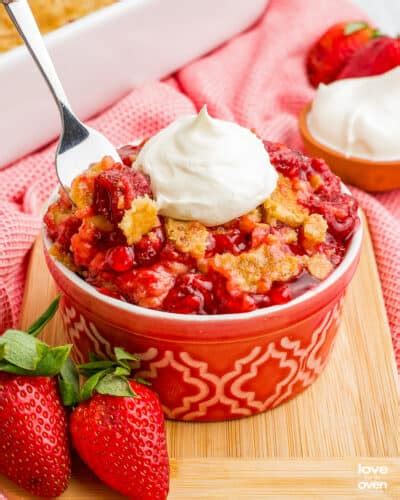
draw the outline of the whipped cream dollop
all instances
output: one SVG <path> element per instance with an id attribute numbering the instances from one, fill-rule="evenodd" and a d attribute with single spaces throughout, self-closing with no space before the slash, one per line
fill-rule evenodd
<path id="1" fill-rule="evenodd" d="M 205 105 L 198 114 L 180 117 L 147 141 L 137 157 L 134 167 L 149 175 L 152 188 L 160 214 L 182 220 L 196 220 L 208 226 L 223 224 L 254 209 L 268 197 L 276 187 L 278 175 L 271 163 L 262 141 L 251 131 L 234 123 L 210 117 Z"/>
<path id="2" fill-rule="evenodd" d="M 400 66 L 387 72 L 376 76 L 338 80 L 328 85 L 320 84 L 307 119 L 309 131 L 317 141 L 349 157 L 365 158 L 374 161 L 388 161 L 400 159 Z"/>

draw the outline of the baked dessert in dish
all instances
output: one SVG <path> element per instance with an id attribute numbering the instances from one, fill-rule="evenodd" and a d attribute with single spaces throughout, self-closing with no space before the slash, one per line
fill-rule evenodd
<path id="1" fill-rule="evenodd" d="M 317 378 L 326 364 L 336 337 L 345 292 L 357 267 L 360 254 L 363 230 L 357 215 L 356 203 L 323 161 L 310 159 L 281 145 L 261 141 L 255 134 L 233 123 L 213 119 L 203 110 L 198 114 L 179 118 L 141 144 L 120 149 L 122 160 L 120 166 L 105 158 L 75 179 L 69 191 L 73 203 L 64 192 L 51 196 L 42 232 L 46 262 L 61 294 L 60 311 L 66 333 L 74 345 L 74 355 L 83 362 L 95 351 L 99 357 L 108 357 L 113 346 L 122 346 L 128 351 L 141 353 L 138 375 L 150 380 L 168 418 L 189 421 L 217 421 L 240 418 L 265 411 L 293 398 Z"/>
<path id="2" fill-rule="evenodd" d="M 311 159 L 280 144 L 264 142 L 269 158 L 278 175 L 277 184 L 271 195 L 252 210 L 225 223 L 210 226 L 195 220 L 180 220 L 160 214 L 149 176 L 136 168 L 137 159 L 146 144 L 146 140 L 141 145 L 121 147 L 120 152 L 123 163 L 115 164 L 109 157 L 92 166 L 73 181 L 69 195 L 61 189 L 59 199 L 50 205 L 44 219 L 52 243 L 51 254 L 104 294 L 144 307 L 185 314 L 217 314 L 245 312 L 287 302 L 319 284 L 339 265 L 346 251 L 347 244 L 358 224 L 357 203 L 351 196 L 342 192 L 340 182 L 323 160 Z"/>
<path id="3" fill-rule="evenodd" d="M 101 8 L 116 2 L 118 0 L 28 0 L 42 33 L 47 33 Z M 22 41 L 16 30 L 4 9 L 0 9 L 0 52 L 5 52 L 21 44 Z"/>

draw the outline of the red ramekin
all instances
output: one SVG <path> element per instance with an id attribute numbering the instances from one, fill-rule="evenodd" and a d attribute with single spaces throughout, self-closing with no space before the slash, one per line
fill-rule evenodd
<path id="1" fill-rule="evenodd" d="M 43 239 L 47 265 L 62 295 L 61 312 L 68 339 L 74 346 L 74 355 L 77 361 L 84 362 L 90 351 L 111 358 L 113 346 L 120 346 L 131 352 L 139 354 L 141 360 L 137 368 L 137 374 L 151 382 L 153 388 L 158 394 L 167 418 L 190 421 L 212 421 L 233 419 L 253 415 L 275 407 L 299 394 L 316 379 L 326 365 L 336 336 L 344 294 L 358 264 L 362 240 L 362 225 L 360 224 L 350 242 L 344 259 L 328 278 L 315 288 L 288 303 L 245 313 L 203 316 L 176 314 L 143 308 L 103 295 L 48 254 L 51 244 L 43 227 Z"/>

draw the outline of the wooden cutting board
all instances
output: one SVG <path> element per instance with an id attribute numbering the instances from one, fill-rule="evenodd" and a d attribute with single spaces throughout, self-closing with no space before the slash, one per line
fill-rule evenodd
<path id="1" fill-rule="evenodd" d="M 262 415 L 225 423 L 167 423 L 168 441 L 171 464 L 171 486 L 170 499 L 203 499 L 322 498 L 400 498 L 400 423 L 396 368 L 385 310 L 370 237 L 367 231 L 364 240 L 360 265 L 347 295 L 341 327 L 331 360 L 321 377 L 307 390 L 292 401 Z M 32 251 L 27 279 L 21 326 L 26 327 L 43 311 L 56 293 L 54 284 L 46 268 L 40 242 L 37 242 Z M 101 484 L 79 460 L 75 458 L 73 477 L 69 488 L 62 498 L 69 499 L 112 499 L 120 497 Z M 43 338 L 51 344 L 64 343 L 61 320 L 57 317 L 44 331 Z M 6 479 L 0 478 L 0 488 L 11 500 L 31 498 Z M 367 467 L 387 467 L 380 470 Z"/>

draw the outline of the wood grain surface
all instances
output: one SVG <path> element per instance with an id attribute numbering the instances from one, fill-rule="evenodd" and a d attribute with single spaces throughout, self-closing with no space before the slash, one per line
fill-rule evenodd
<path id="1" fill-rule="evenodd" d="M 321 377 L 306 391 L 292 401 L 262 415 L 225 423 L 167 423 L 169 452 L 171 457 L 171 499 L 198 499 L 202 498 L 229 499 L 288 498 L 400 498 L 400 424 L 397 374 L 388 325 L 370 238 L 368 232 L 364 239 L 360 265 L 346 297 L 343 320 L 331 360 Z M 41 244 L 37 241 L 31 256 L 21 323 L 22 328 L 28 326 L 47 305 L 56 292 L 54 284 L 45 267 Z M 80 462 L 76 459 L 73 480 L 63 498 L 86 498 L 111 499 L 119 497 L 99 483 Z M 62 321 L 57 317 L 45 330 L 42 337 L 52 344 L 63 343 Z M 30 498 L 15 486 L 1 478 L 0 485 L 10 499 Z M 388 473 L 363 475 L 358 472 L 359 464 L 388 467 Z"/>

